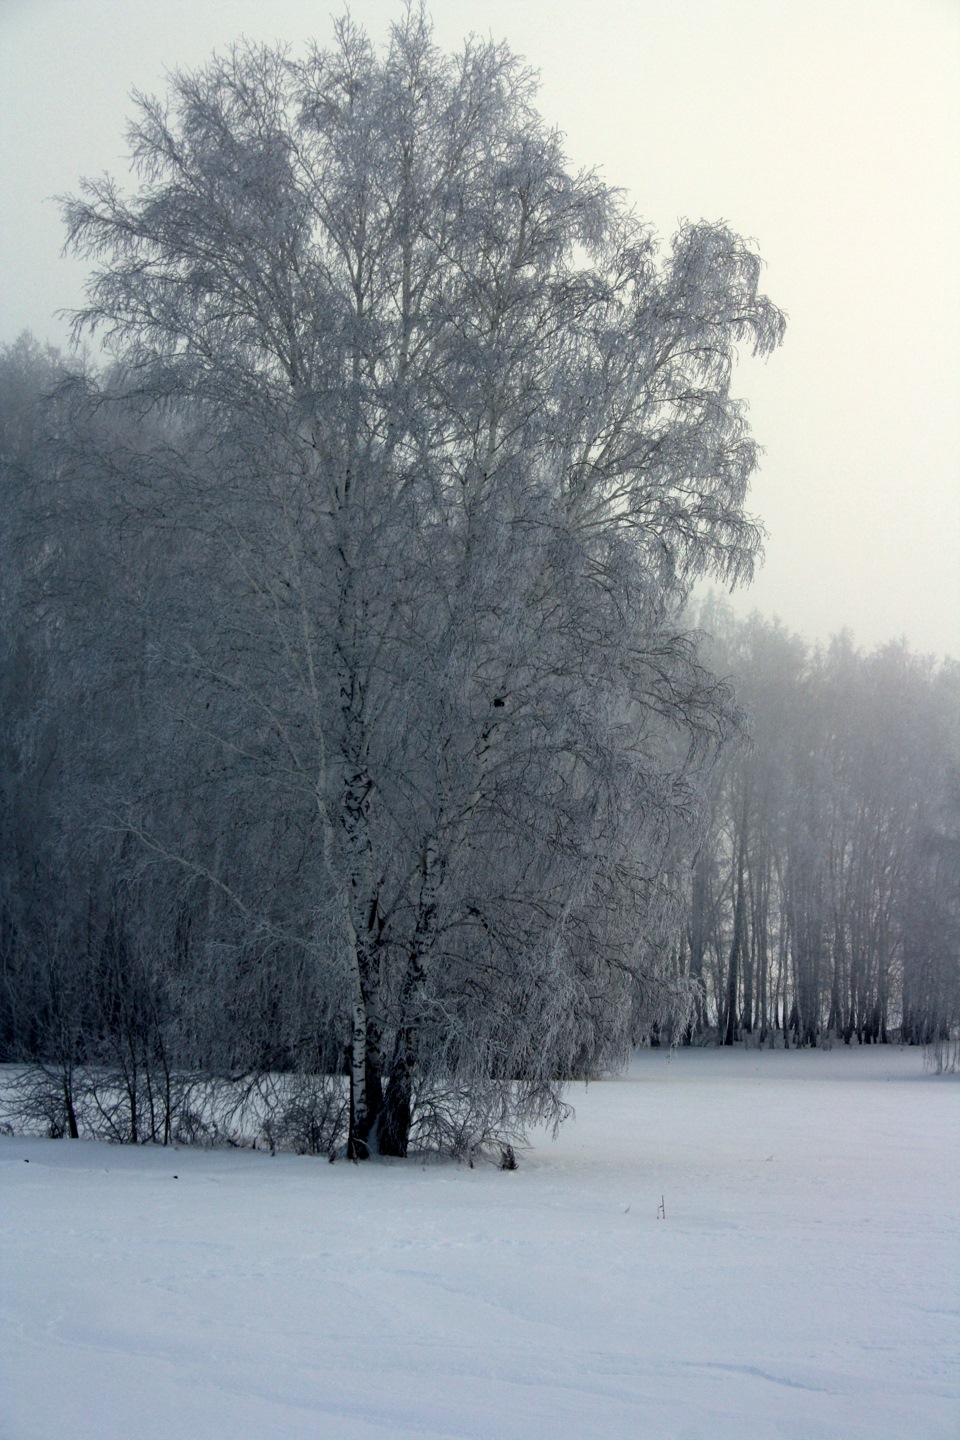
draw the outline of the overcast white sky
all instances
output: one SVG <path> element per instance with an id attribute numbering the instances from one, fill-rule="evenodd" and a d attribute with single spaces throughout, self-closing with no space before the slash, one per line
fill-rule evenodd
<path id="1" fill-rule="evenodd" d="M 904 634 L 916 648 L 960 657 L 960 0 L 463 0 L 433 0 L 438 42 L 454 49 L 469 30 L 506 39 L 542 73 L 541 109 L 565 132 L 572 161 L 597 165 L 667 237 L 681 218 L 723 220 L 756 241 L 767 263 L 766 289 L 791 319 L 784 347 L 769 362 L 745 361 L 737 381 L 766 454 L 750 502 L 768 528 L 767 561 L 745 601 L 814 639 L 848 626 L 865 646 Z M 53 312 L 80 303 L 84 269 L 60 255 L 61 224 L 52 196 L 74 190 L 80 175 L 125 171 L 123 134 L 131 90 L 163 91 L 165 68 L 194 66 L 242 33 L 253 39 L 327 38 L 339 6 L 307 0 L 0 0 L 0 342 L 26 329 L 62 344 L 64 328 Z M 352 14 L 379 38 L 399 11 L 399 0 L 353 0 Z"/>

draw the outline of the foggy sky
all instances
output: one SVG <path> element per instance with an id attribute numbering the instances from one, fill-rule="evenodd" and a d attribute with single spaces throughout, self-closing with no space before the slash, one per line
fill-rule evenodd
<path id="1" fill-rule="evenodd" d="M 790 316 L 785 346 L 767 362 L 743 361 L 734 389 L 749 400 L 752 426 L 766 453 L 749 502 L 768 530 L 766 565 L 736 608 L 757 608 L 815 640 L 848 626 L 865 646 L 903 635 L 918 649 L 960 657 L 960 8 L 956 0 L 591 0 L 433 0 L 437 40 L 450 50 L 470 31 L 505 39 L 542 74 L 541 109 L 565 133 L 572 162 L 597 166 L 668 239 L 680 219 L 723 220 L 756 242 L 766 262 L 765 289 Z M 12 341 L 23 328 L 62 345 L 66 329 L 52 312 L 81 303 L 84 266 L 60 255 L 63 229 L 52 196 L 76 190 L 80 175 L 126 171 L 123 133 L 132 89 L 163 93 L 165 69 L 196 66 L 242 33 L 255 40 L 330 38 L 332 4 L 290 0 L 0 0 L 0 341 Z M 401 9 L 395 0 L 354 0 L 351 13 L 379 39 Z"/>

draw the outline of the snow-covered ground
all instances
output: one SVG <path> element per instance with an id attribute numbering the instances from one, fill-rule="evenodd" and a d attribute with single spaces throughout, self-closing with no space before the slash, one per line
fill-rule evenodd
<path id="1" fill-rule="evenodd" d="M 681 1440 L 766 1437 L 955 1440 L 960 1433 L 960 1244 L 960 1082 L 924 1074 L 917 1051 L 836 1049 L 832 1052 L 650 1052 L 637 1056 L 627 1077 L 573 1092 L 577 1115 L 555 1142 L 541 1138 L 516 1171 L 388 1161 L 361 1167 L 251 1152 L 115 1148 L 92 1142 L 0 1138 L 0 1435 L 5 1440 L 408 1440 L 472 1437 L 482 1440 Z"/>

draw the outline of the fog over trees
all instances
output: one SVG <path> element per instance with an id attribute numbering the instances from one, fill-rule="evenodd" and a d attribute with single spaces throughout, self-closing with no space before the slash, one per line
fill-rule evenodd
<path id="1" fill-rule="evenodd" d="M 955 1033 L 960 1013 L 960 665 L 914 654 L 902 640 L 865 655 L 845 632 L 819 650 L 759 615 L 740 623 L 714 601 L 704 605 L 698 617 L 708 636 L 710 662 L 732 677 L 748 717 L 747 733 L 721 757 L 710 783 L 709 818 L 688 878 L 688 922 L 678 953 L 678 968 L 696 980 L 702 999 L 689 1037 L 715 1031 L 720 1044 L 745 1039 L 809 1046 L 840 1036 L 844 1041 L 937 1044 Z"/>
<path id="2" fill-rule="evenodd" d="M 129 137 L 139 180 L 131 195 L 103 177 L 64 204 L 70 241 L 94 267 L 77 332 L 107 336 L 109 361 L 65 361 L 26 336 L 0 353 L 2 753 L 0 912 L 0 1059 L 28 1061 L 21 1102 L 54 1131 L 163 1141 L 230 1133 L 232 1107 L 253 1103 L 271 1144 L 403 1156 L 412 1144 L 465 1154 L 563 1114 L 562 1083 L 608 1070 L 645 1040 L 936 1041 L 960 1022 L 960 680 L 899 644 L 865 656 L 842 636 L 823 654 L 761 619 L 735 624 L 719 605 L 690 609 L 695 581 L 748 581 L 761 537 L 744 504 L 758 452 L 730 382 L 739 347 L 767 355 L 783 338 L 784 317 L 761 292 L 758 255 L 724 225 L 688 225 L 662 248 L 616 190 L 567 166 L 560 137 L 535 112 L 535 81 L 503 45 L 472 41 L 454 57 L 437 52 L 424 17 L 410 11 L 382 53 L 348 20 L 325 51 L 238 47 L 195 74 L 174 74 L 166 99 L 139 98 Z"/>

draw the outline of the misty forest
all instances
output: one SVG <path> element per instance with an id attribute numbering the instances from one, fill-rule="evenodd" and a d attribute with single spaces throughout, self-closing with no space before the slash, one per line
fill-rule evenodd
<path id="1" fill-rule="evenodd" d="M 563 1120 L 565 1083 L 617 1071 L 635 1046 L 952 1045 L 960 1022 L 960 668 L 892 643 L 866 654 L 846 632 L 816 647 L 769 618 L 737 618 L 720 594 L 749 581 L 763 542 L 747 493 L 760 454 L 734 383 L 738 353 L 773 355 L 786 320 L 762 289 L 760 256 L 724 224 L 692 223 L 662 241 L 597 173 L 575 171 L 535 106 L 536 78 L 500 43 L 472 41 L 452 57 L 435 49 L 426 19 L 410 10 L 381 51 L 347 19 L 330 46 L 302 53 L 242 44 L 194 73 L 174 73 L 165 99 L 139 97 L 129 133 L 134 180 L 88 179 L 63 205 L 69 246 L 90 263 L 87 296 L 68 357 L 25 335 L 0 349 L 0 605 L 0 1059 L 13 1067 L 16 1122 L 52 1135 L 183 1143 L 237 1140 L 358 1160 L 426 1151 L 509 1160 L 528 1126 Z"/>

